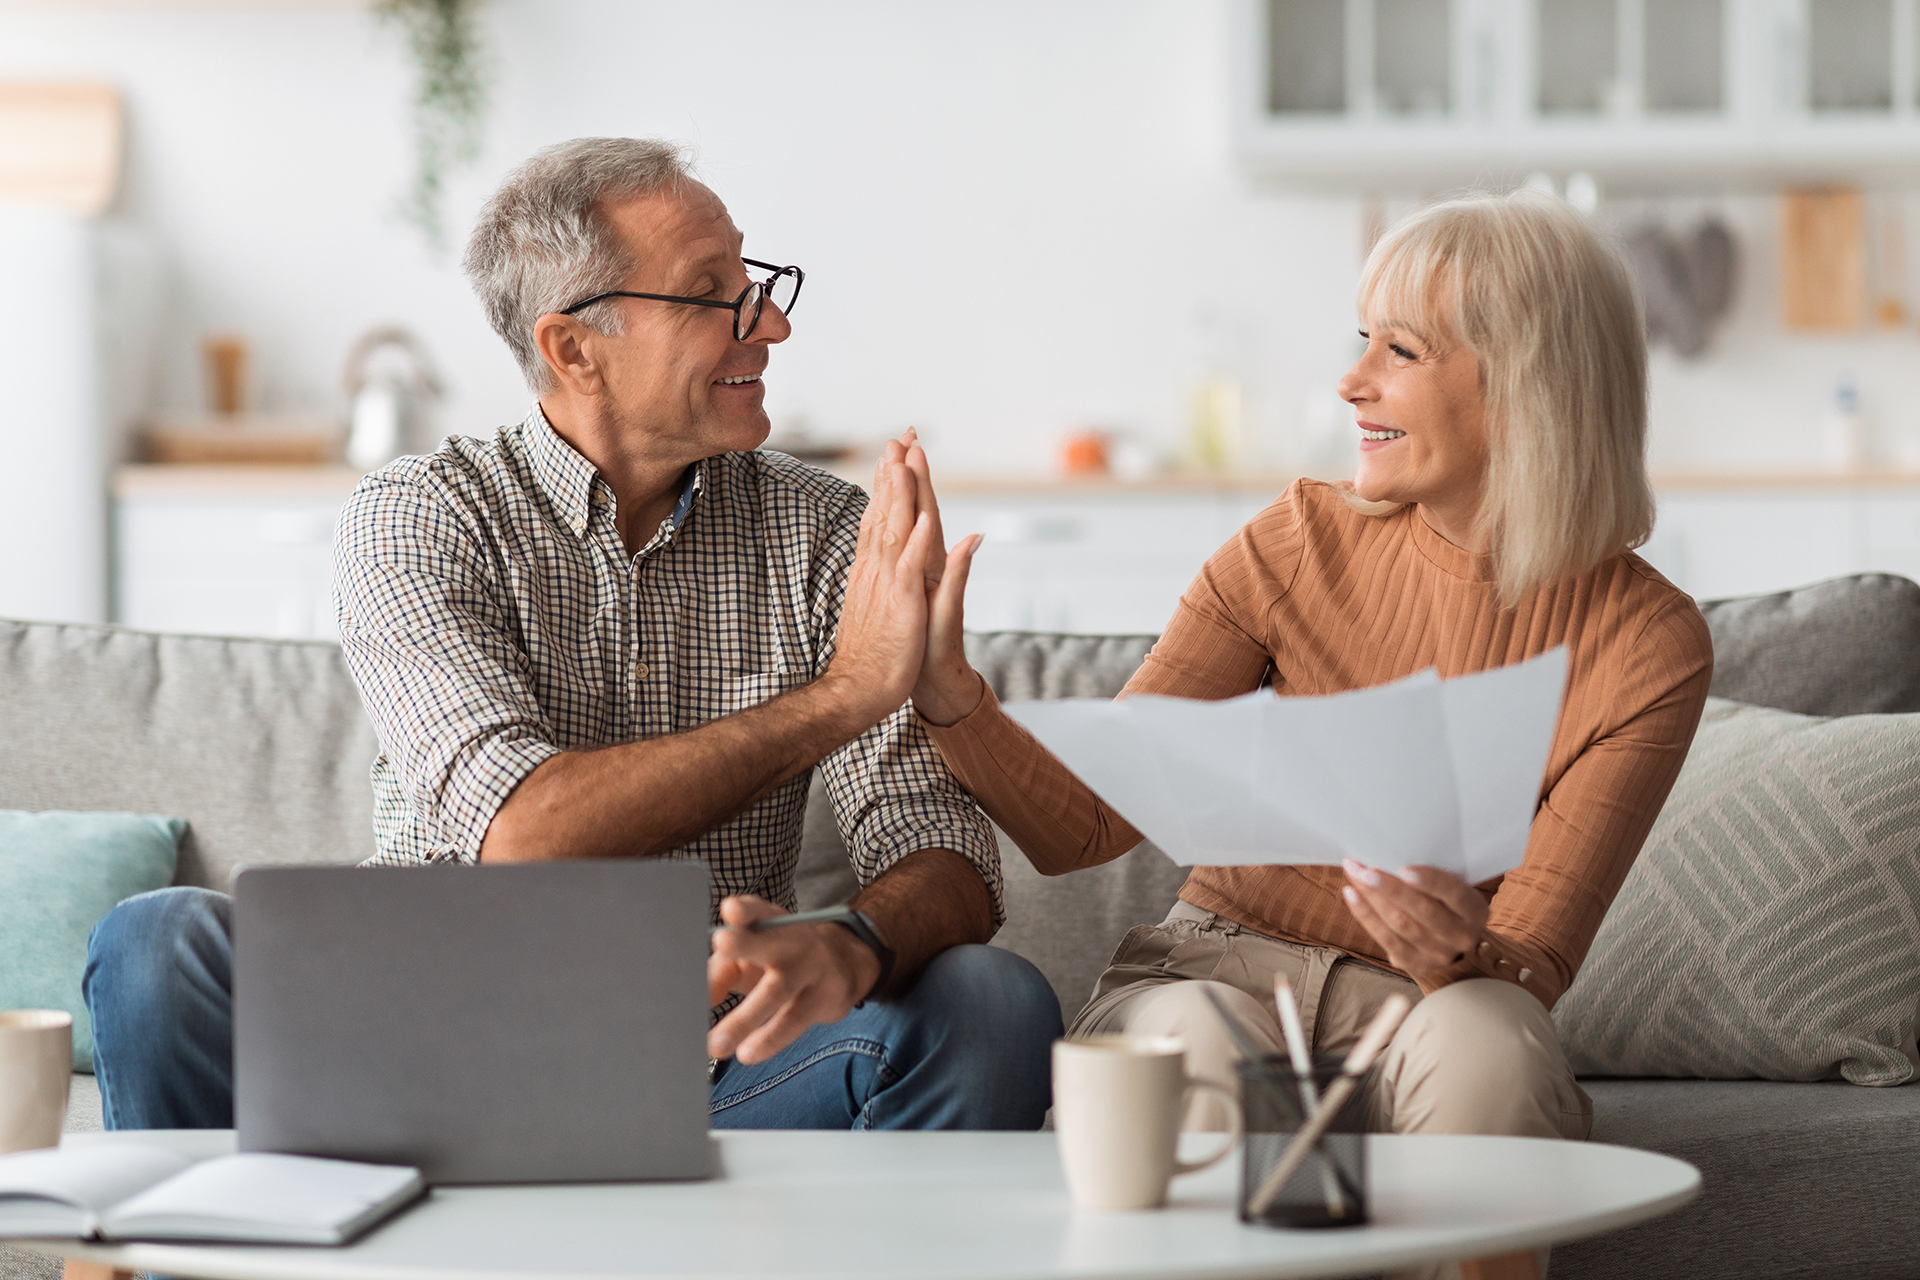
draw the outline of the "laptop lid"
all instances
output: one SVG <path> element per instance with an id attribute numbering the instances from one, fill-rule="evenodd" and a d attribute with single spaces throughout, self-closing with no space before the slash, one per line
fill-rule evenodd
<path id="1" fill-rule="evenodd" d="M 244 870 L 236 880 L 234 988 L 235 1117 L 239 1148 L 417 1165 L 432 1183 L 551 1182 L 704 1178 L 717 1170 L 708 1124 L 706 959 L 710 895 L 704 864 L 652 860 L 445 868 L 273 867 Z"/>

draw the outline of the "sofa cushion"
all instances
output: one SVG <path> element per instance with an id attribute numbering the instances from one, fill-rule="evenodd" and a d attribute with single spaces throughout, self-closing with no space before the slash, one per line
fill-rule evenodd
<path id="1" fill-rule="evenodd" d="M 1595 1104 L 1591 1140 L 1657 1151 L 1688 1161 L 1701 1170 L 1705 1186 L 1702 1197 L 1675 1213 L 1636 1227 L 1553 1249 L 1551 1280 L 1693 1280 L 1707 1275 L 1772 1280 L 1845 1277 L 1849 1280 L 1902 1280 L 1920 1273 L 1920 1199 L 1912 1194 L 1916 1150 L 1920 1150 L 1920 1085 L 1865 1090 L 1843 1083 L 1792 1084 L 1750 1081 L 1599 1080 L 1584 1083 Z"/>
<path id="2" fill-rule="evenodd" d="M 0 811 L 0 1008 L 41 1008 L 63 1010 L 72 1015 L 72 1062 L 75 1070 L 92 1071 L 90 1022 L 81 991 L 89 932 L 101 917 L 124 899 L 169 885 L 174 877 L 179 840 L 187 825 L 177 818 L 121 813 Z"/>
<path id="3" fill-rule="evenodd" d="M 6 767 L 0 770 L 0 808 L 114 810 L 176 814 L 191 824 L 181 846 L 176 882 L 226 890 L 239 863 L 356 862 L 373 854 L 369 768 L 379 748 L 337 644 L 159 635 L 108 627 L 0 621 L 0 743 L 5 743 Z"/>
<path id="4" fill-rule="evenodd" d="M 1862 715 L 1825 719 L 1711 699 L 1679 780 L 1554 1018 L 1576 1072 L 1589 1075 L 1819 1080 L 1838 1073 L 1856 1084 L 1897 1085 L 1915 1077 L 1915 1006 L 1920 998 L 1920 715 Z"/>
<path id="5" fill-rule="evenodd" d="M 1920 585 L 1893 574 L 1858 574 L 1768 595 L 1706 602 L 1700 605 L 1713 639 L 1716 666 L 1710 692 L 1723 698 L 1813 715 L 1920 712 Z"/>

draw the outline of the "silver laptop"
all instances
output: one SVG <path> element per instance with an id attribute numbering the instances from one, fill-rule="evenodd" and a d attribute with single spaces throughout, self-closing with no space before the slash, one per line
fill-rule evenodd
<path id="1" fill-rule="evenodd" d="M 718 1169 L 708 1123 L 706 959 L 710 897 L 704 864 L 650 860 L 472 868 L 273 867 L 244 870 L 236 881 L 234 985 L 235 1116 L 239 1148 L 417 1165 L 436 1184 L 703 1179 Z"/>

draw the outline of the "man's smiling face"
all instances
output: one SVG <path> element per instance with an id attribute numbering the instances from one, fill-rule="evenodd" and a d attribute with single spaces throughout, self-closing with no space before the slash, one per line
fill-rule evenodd
<path id="1" fill-rule="evenodd" d="M 759 446 L 770 432 L 760 376 L 767 366 L 769 345 L 785 340 L 791 330 L 785 316 L 769 301 L 746 342 L 734 338 L 734 314 L 723 309 L 630 298 L 616 300 L 626 313 L 625 334 L 596 342 L 610 405 L 623 429 L 646 433 L 650 448 L 679 446 L 690 460 Z M 681 193 L 643 196 L 608 206 L 607 215 L 639 264 L 618 287 L 625 290 L 733 302 L 750 284 L 741 256 L 742 237 L 719 198 L 702 185 L 690 183 Z"/>

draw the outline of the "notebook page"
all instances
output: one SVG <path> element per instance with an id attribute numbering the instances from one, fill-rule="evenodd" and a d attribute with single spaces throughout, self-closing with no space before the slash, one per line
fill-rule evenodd
<path id="1" fill-rule="evenodd" d="M 200 1162 L 180 1175 L 141 1193 L 103 1215 L 102 1234 L 115 1239 L 197 1239 L 327 1244 L 343 1242 L 415 1197 L 424 1185 L 417 1169 L 269 1153 L 246 1152 Z"/>
<path id="2" fill-rule="evenodd" d="M 193 1163 L 189 1157 L 161 1147 L 124 1143 L 24 1151 L 0 1156 L 0 1234 L 91 1235 L 98 1216 L 109 1207 L 183 1171 Z"/>

